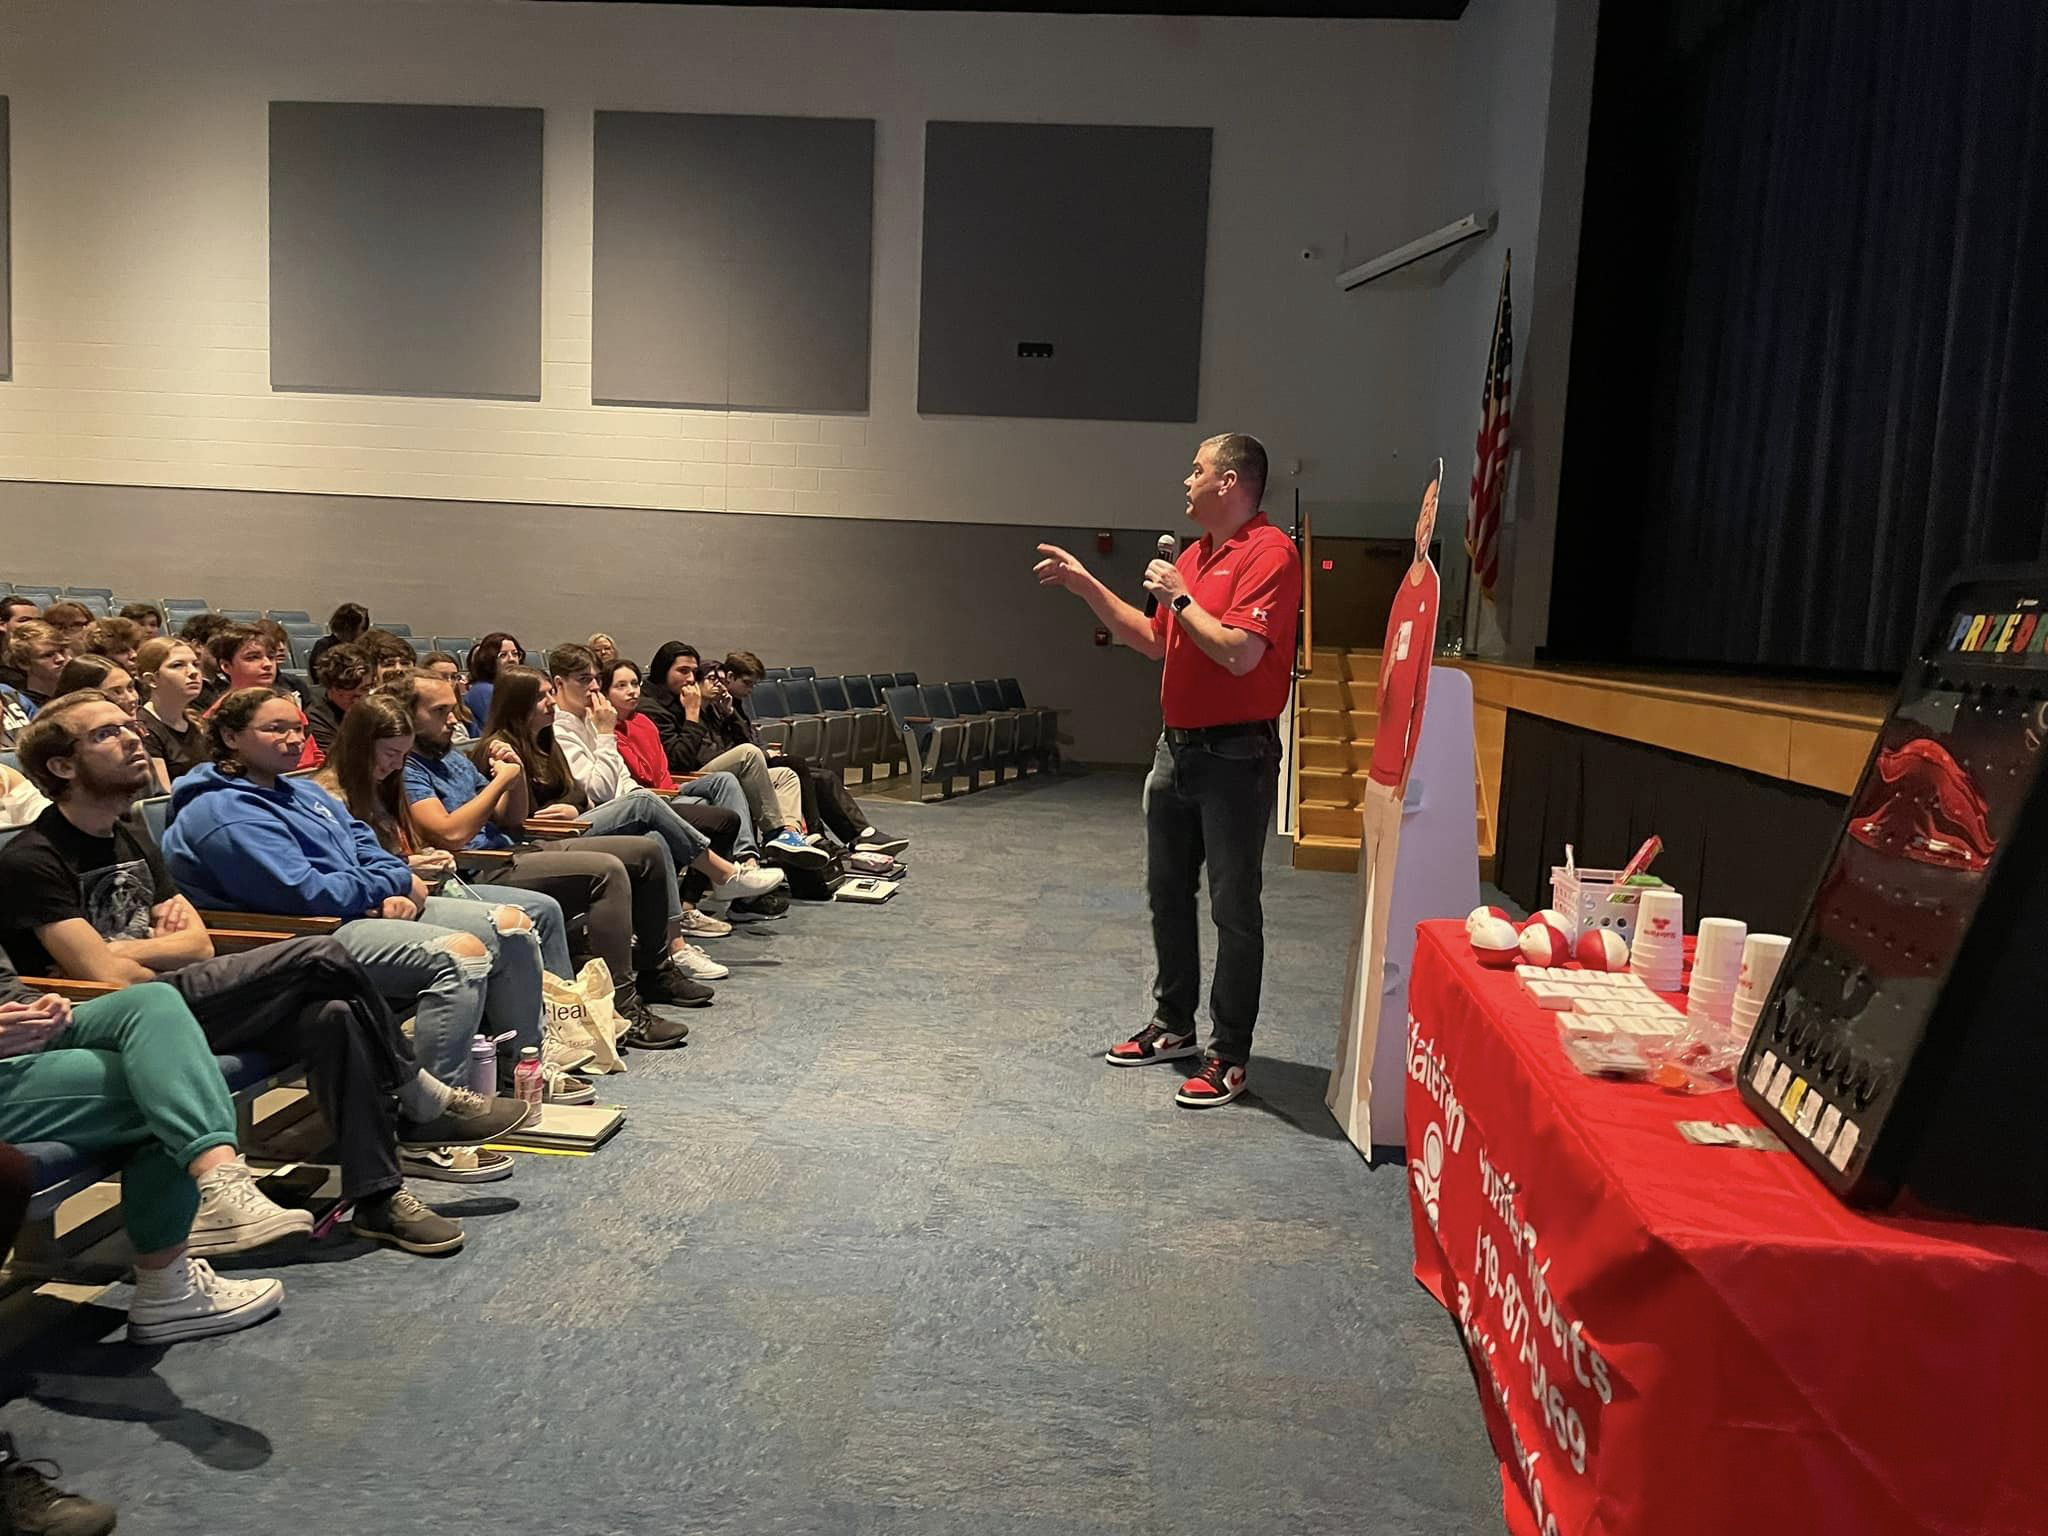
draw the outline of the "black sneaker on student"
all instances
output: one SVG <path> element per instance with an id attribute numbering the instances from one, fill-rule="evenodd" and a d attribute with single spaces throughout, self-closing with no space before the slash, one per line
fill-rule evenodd
<path id="1" fill-rule="evenodd" d="M 349 1228 L 354 1235 L 393 1245 L 411 1254 L 437 1256 L 455 1252 L 463 1246 L 465 1235 L 460 1225 L 434 1211 L 402 1185 L 383 1199 L 357 1204 Z"/>
<path id="2" fill-rule="evenodd" d="M 534 1106 L 505 1096 L 486 1098 L 469 1089 L 453 1089 L 448 1107 L 430 1120 L 416 1123 L 401 1115 L 397 1139 L 402 1147 L 480 1146 L 526 1124 L 534 1115 Z"/>
<path id="3" fill-rule="evenodd" d="M 726 909 L 726 918 L 735 923 L 775 920 L 785 917 L 790 907 L 790 898 L 780 889 L 759 897 L 731 902 Z"/>
<path id="4" fill-rule="evenodd" d="M 632 1049 L 660 1050 L 677 1048 L 685 1044 L 690 1032 L 687 1023 L 665 1018 L 644 1007 L 638 1007 L 630 1015 L 628 1028 L 620 1037 L 620 1044 Z"/>
<path id="5" fill-rule="evenodd" d="M 115 1529 L 117 1512 L 112 1506 L 58 1489 L 53 1479 L 62 1472 L 53 1462 L 19 1460 L 10 1436 L 0 1435 L 0 1530 L 24 1536 L 106 1536 Z"/>
<path id="6" fill-rule="evenodd" d="M 673 966 L 664 966 L 659 970 L 637 978 L 636 985 L 638 1000 L 642 1005 L 658 1005 L 682 1007 L 701 1007 L 709 1005 L 716 995 L 714 989 L 685 975 Z"/>
<path id="7" fill-rule="evenodd" d="M 1200 1053 L 1193 1033 L 1177 1035 L 1155 1020 L 1147 1025 L 1134 1036 L 1110 1048 L 1105 1054 L 1104 1060 L 1113 1066 L 1132 1067 L 1184 1059 Z"/>
<path id="8" fill-rule="evenodd" d="M 888 835 L 871 826 L 861 830 L 854 842 L 855 851 L 894 855 L 901 853 L 910 846 L 910 838 Z"/>

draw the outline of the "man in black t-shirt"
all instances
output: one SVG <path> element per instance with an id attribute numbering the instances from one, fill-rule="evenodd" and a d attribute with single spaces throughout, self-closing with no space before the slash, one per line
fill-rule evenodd
<path id="1" fill-rule="evenodd" d="M 362 967 L 331 937 L 300 938 L 221 958 L 191 902 L 179 893 L 155 849 L 126 813 L 153 779 L 139 736 L 124 711 L 98 690 L 83 690 L 52 702 L 22 736 L 22 768 L 54 804 L 0 851 L 0 944 L 21 972 L 124 984 L 161 979 L 180 991 L 216 1050 L 266 1049 L 304 1062 L 310 1087 L 338 1140 L 344 1199 L 355 1203 L 354 1231 L 416 1253 L 446 1253 L 462 1245 L 463 1231 L 403 1189 L 396 1145 L 475 1145 L 500 1136 L 526 1119 L 526 1106 L 447 1088 L 419 1071 L 399 1028 Z"/>

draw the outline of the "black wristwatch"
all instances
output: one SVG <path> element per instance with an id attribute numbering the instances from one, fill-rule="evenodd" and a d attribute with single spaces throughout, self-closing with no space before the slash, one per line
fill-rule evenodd
<path id="1" fill-rule="evenodd" d="M 1176 596 L 1172 601 L 1171 607 L 1175 613 L 1183 612 L 1192 603 L 1192 596 L 1186 592 Z"/>

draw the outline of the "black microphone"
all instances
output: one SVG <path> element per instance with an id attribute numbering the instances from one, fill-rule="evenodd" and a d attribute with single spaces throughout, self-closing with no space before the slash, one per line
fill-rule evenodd
<path id="1" fill-rule="evenodd" d="M 1156 542 L 1157 558 L 1171 562 L 1176 559 L 1179 547 L 1177 538 L 1171 534 L 1161 534 Z M 1151 618 L 1156 612 L 1158 605 L 1158 598 L 1156 594 L 1148 593 L 1144 611 L 1146 617 Z"/>

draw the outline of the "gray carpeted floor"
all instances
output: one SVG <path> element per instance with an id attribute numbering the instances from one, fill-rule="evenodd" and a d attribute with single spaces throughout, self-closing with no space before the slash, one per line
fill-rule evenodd
<path id="1" fill-rule="evenodd" d="M 1403 1168 L 1367 1169 L 1322 1110 L 1353 884 L 1269 861 L 1266 1011 L 1247 1102 L 1203 1115 L 1174 1108 L 1174 1068 L 1114 1071 L 1098 1053 L 1147 1016 L 1148 961 L 1136 778 L 1101 774 L 887 811 L 885 823 L 916 836 L 911 882 L 891 906 L 806 908 L 712 946 L 736 971 L 684 1052 L 638 1056 L 606 1087 L 632 1114 L 621 1138 L 590 1159 L 524 1157 L 515 1180 L 472 1191 L 418 1186 L 468 1220 L 470 1247 L 446 1262 L 409 1258 L 342 1239 L 232 1262 L 286 1278 L 286 1313 L 259 1330 L 164 1351 L 121 1343 L 116 1307 L 33 1302 L 41 1339 L 13 1353 L 28 1394 L 0 1412 L 27 1452 L 61 1459 L 71 1485 L 120 1503 L 123 1533 L 275 1533 L 285 1517 L 352 1533 L 847 1533 L 936 1536 L 1267 1531 L 1465 1536 L 1498 1528 L 1498 1483 L 1452 1326 L 1412 1281 Z"/>

